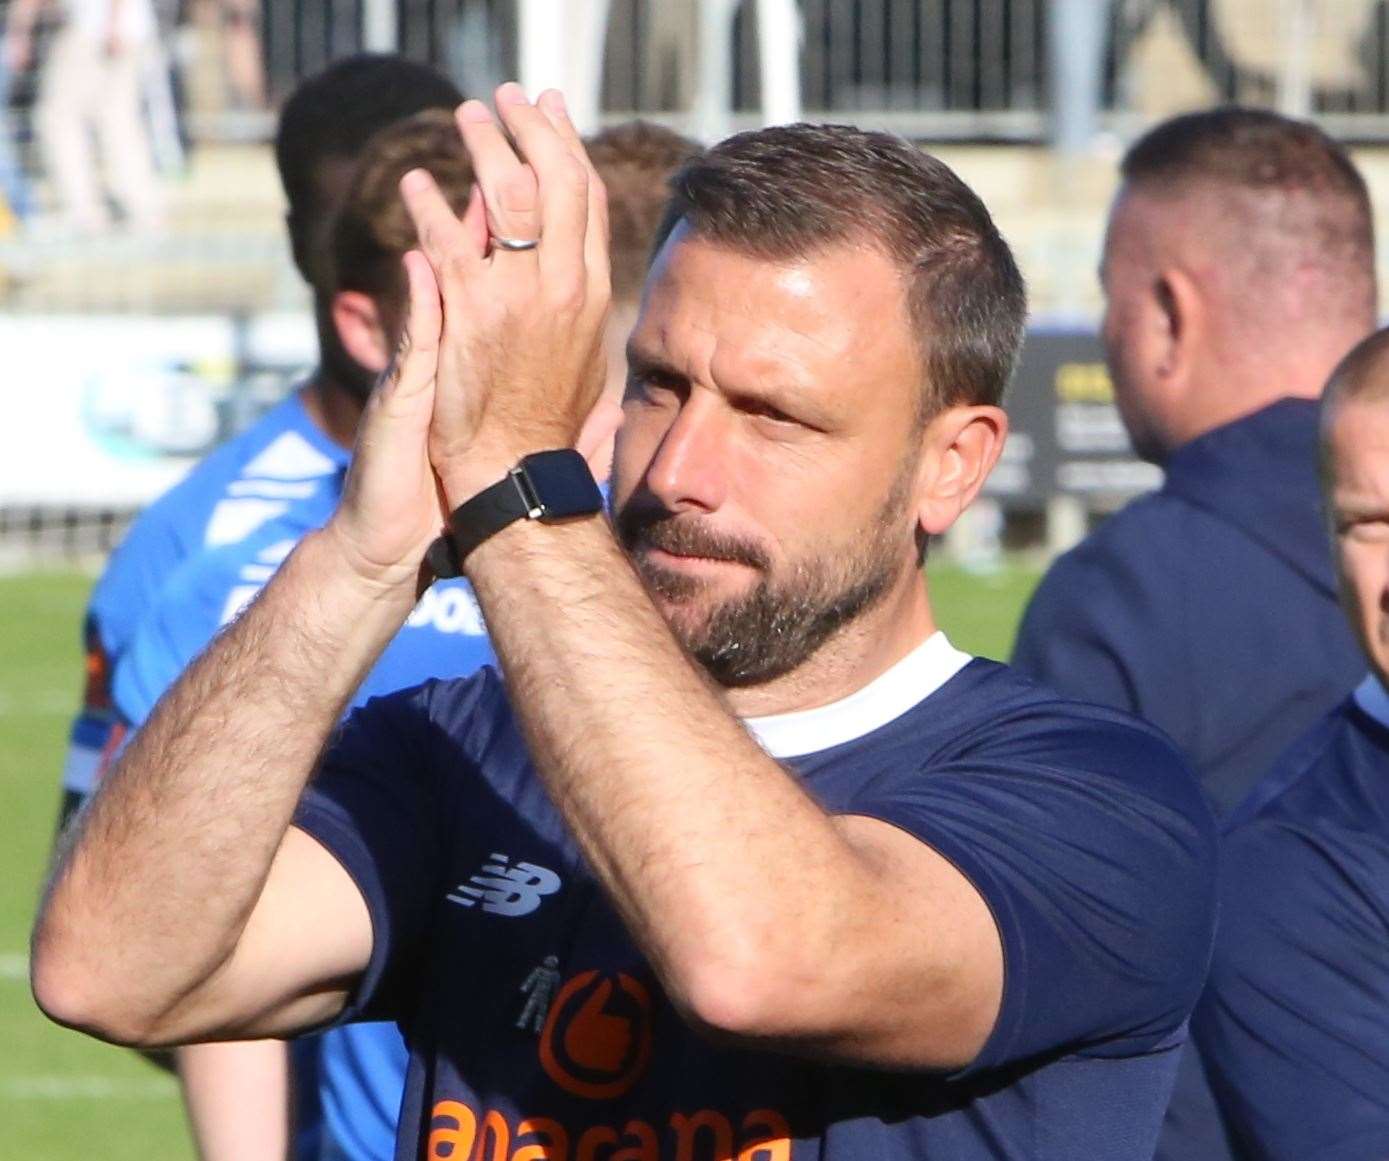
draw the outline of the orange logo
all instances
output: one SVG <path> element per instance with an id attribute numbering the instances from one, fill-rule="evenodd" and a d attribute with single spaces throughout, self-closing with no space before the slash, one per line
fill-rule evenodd
<path id="1" fill-rule="evenodd" d="M 624 972 L 611 976 L 589 969 L 566 982 L 553 1001 L 540 1038 L 539 1057 L 544 1071 L 561 1089 L 573 1095 L 596 1100 L 613 1099 L 627 1093 L 645 1069 L 651 1052 L 651 1001 L 645 986 Z"/>

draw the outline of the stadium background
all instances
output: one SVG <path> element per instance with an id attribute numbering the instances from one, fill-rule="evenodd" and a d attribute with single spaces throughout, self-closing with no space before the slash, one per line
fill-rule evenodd
<path id="1" fill-rule="evenodd" d="M 1381 233 L 1389 166 L 1389 9 L 1385 0 L 802 0 L 260 0 L 260 45 L 269 99 L 262 109 L 234 100 L 225 73 L 222 11 L 215 0 L 158 3 L 161 51 L 146 71 L 145 108 L 169 212 L 162 228 L 74 237 L 60 223 L 32 131 L 34 72 L 12 75 L 5 132 L 31 204 L 0 204 L 0 336 L 7 408 L 0 429 L 0 1161 L 191 1157 L 174 1082 L 135 1057 L 45 1024 L 28 997 L 25 943 L 56 813 L 61 753 L 81 682 L 79 615 L 97 568 L 131 516 L 201 454 L 283 395 L 310 366 L 314 350 L 307 294 L 290 263 L 270 145 L 275 105 L 299 78 L 359 48 L 395 49 L 441 66 L 475 94 L 508 77 L 589 89 L 588 128 L 642 114 L 704 138 L 790 116 L 854 122 L 904 133 L 940 154 L 984 196 L 1016 250 L 1031 288 L 1033 323 L 1010 405 L 1016 431 L 985 506 L 933 555 L 927 570 L 947 629 L 962 648 L 1006 658 L 1020 611 L 1047 558 L 1159 475 L 1130 457 L 1094 336 L 1101 301 L 1094 270 L 1122 146 L 1160 116 L 1232 98 L 1313 117 L 1352 146 L 1370 184 Z M 40 60 L 62 3 L 53 0 L 37 49 Z"/>

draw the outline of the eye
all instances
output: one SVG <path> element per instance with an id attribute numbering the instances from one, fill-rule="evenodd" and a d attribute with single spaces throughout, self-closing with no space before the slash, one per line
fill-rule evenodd
<path id="1" fill-rule="evenodd" d="M 1379 543 L 1389 539 L 1389 515 L 1377 515 L 1343 518 L 1339 523 L 1338 532 L 1343 536 L 1347 536 L 1357 541 Z"/>
<path id="2" fill-rule="evenodd" d="M 631 370 L 628 375 L 624 398 L 628 400 L 637 400 L 649 403 L 655 403 L 677 400 L 686 388 L 675 377 L 652 370 L 639 371 Z"/>
<path id="3" fill-rule="evenodd" d="M 800 423 L 796 419 L 777 407 L 765 401 L 750 401 L 743 405 L 743 410 L 748 414 L 775 424 L 794 425 Z"/>

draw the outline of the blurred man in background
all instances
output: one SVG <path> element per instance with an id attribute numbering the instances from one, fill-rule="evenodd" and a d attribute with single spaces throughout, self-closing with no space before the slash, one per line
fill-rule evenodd
<path id="1" fill-rule="evenodd" d="M 429 171 L 458 209 L 465 204 L 473 180 L 452 114 L 433 108 L 378 131 L 361 151 L 327 239 L 328 310 L 339 352 L 374 376 L 384 369 L 402 327 L 406 290 L 400 259 L 419 240 L 397 188 L 401 176 L 415 167 Z M 234 617 L 303 535 L 327 521 L 337 498 L 337 488 L 324 488 L 293 504 L 236 543 L 192 557 L 164 587 L 159 600 L 129 644 L 113 678 L 113 701 L 123 722 L 142 723 L 163 691 L 204 646 L 217 627 Z M 324 1157 L 349 1161 L 385 1161 L 393 1154 L 395 1129 L 408 1059 L 399 1031 L 391 1024 L 355 1024 L 325 1034 L 320 1060 L 324 1123 Z M 595 139 L 614 182 L 615 234 L 621 259 L 614 267 L 624 292 L 609 328 L 625 327 L 609 344 L 619 350 L 625 342 L 670 174 L 699 147 L 657 126 L 634 124 L 613 129 Z M 401 638 L 380 660 L 353 702 L 433 677 L 469 672 L 492 659 L 480 614 L 465 583 L 438 584 L 424 593 Z M 610 370 L 609 398 L 619 395 L 625 376 L 625 358 Z M 605 476 L 611 443 L 597 457 Z M 283 1051 L 272 1041 L 263 1051 Z"/>
<path id="2" fill-rule="evenodd" d="M 1069 694 L 1136 712 L 1162 728 L 1187 751 L 1217 812 L 1229 811 L 1293 738 L 1342 697 L 1364 667 L 1336 604 L 1335 580 L 1320 517 L 1316 464 L 1318 397 L 1333 366 L 1375 326 L 1376 294 L 1371 214 L 1365 184 L 1343 149 L 1315 128 L 1266 112 L 1231 108 L 1182 116 L 1157 127 L 1131 147 L 1109 221 L 1101 272 L 1106 298 L 1103 337 L 1120 412 L 1138 453 L 1166 469 L 1164 488 L 1129 505 L 1052 566 L 1026 612 L 1013 659 L 1020 668 Z M 1269 642 L 1277 642 L 1280 664 L 1268 665 Z"/>
<path id="3" fill-rule="evenodd" d="M 48 172 L 67 224 L 78 232 L 96 232 L 110 226 L 107 195 L 116 203 L 127 226 L 147 230 L 161 223 L 164 209 L 143 109 L 143 76 L 159 30 L 152 0 L 62 0 L 62 22 L 40 62 L 35 124 Z M 7 14 L 5 52 L 8 67 L 18 73 L 34 63 L 35 26 L 39 14 L 51 0 L 12 0 Z"/>
<path id="4" fill-rule="evenodd" d="M 1103 338 L 1119 409 L 1136 450 L 1167 472 L 1163 489 L 1130 504 L 1052 566 L 1026 610 L 1013 659 L 1018 668 L 1071 695 L 1135 712 L 1164 729 L 1188 754 L 1217 813 L 1228 813 L 1298 735 L 1346 694 L 1363 673 L 1363 660 L 1337 606 L 1335 579 L 1322 521 L 1317 473 L 1318 397 L 1336 362 L 1374 327 L 1377 297 L 1371 212 L 1365 184 L 1344 150 L 1318 129 L 1269 112 L 1229 108 L 1181 116 L 1154 128 L 1131 148 L 1122 165 L 1123 182 L 1111 212 L 1100 274 L 1106 297 Z M 1227 1156 L 1194 1051 L 1186 1053 L 1160 1155 L 1178 1161 Z"/>
<path id="5" fill-rule="evenodd" d="M 1294 745 L 1228 823 L 1222 851 L 1222 909 L 1212 973 L 1192 1025 L 1234 1154 L 1271 1161 L 1373 1161 L 1389 1156 L 1389 421 L 1389 331 L 1380 331 L 1349 354 L 1328 386 L 1323 418 L 1325 488 L 1345 613 L 1372 671 L 1353 693 Z M 1267 643 L 1270 666 L 1286 663 L 1277 637 Z"/>
<path id="6" fill-rule="evenodd" d="M 404 171 L 426 167 L 458 208 L 465 206 L 473 179 L 450 111 L 433 108 L 389 125 L 370 138 L 339 201 L 326 242 L 326 310 L 334 328 L 335 347 L 366 387 L 385 369 L 400 336 L 405 292 L 400 258 L 418 242 L 396 187 Z M 159 696 L 223 625 L 249 601 L 299 540 L 327 520 L 338 500 L 349 455 L 347 447 L 322 440 L 313 450 L 287 442 L 260 454 L 275 464 L 303 467 L 310 463 L 328 469 L 313 482 L 289 484 L 278 491 L 285 501 L 234 542 L 207 547 L 185 559 L 165 581 L 157 599 L 131 637 L 112 674 L 112 702 L 120 722 L 135 729 L 143 725 Z M 407 1057 L 397 1029 L 377 1022 L 325 1033 L 316 1060 L 323 1115 L 323 1158 L 384 1161 L 391 1155 Z M 353 703 L 443 674 L 464 675 L 492 660 L 480 613 L 465 583 L 448 581 L 429 590 L 401 633 L 357 691 Z M 250 1045 L 212 1045 L 186 1053 L 182 1070 L 194 1126 L 221 1126 L 218 1137 L 202 1132 L 205 1156 L 248 1155 L 245 1104 L 229 1104 L 234 1075 L 254 1076 L 271 1099 L 270 1077 L 284 1073 L 285 1046 L 276 1040 Z M 316 1083 L 300 1046 L 295 1080 L 303 1087 Z M 277 1099 L 283 1105 L 289 1086 L 281 1084 Z M 240 440 L 257 440 L 255 427 Z"/>
<path id="7" fill-rule="evenodd" d="M 321 362 L 308 383 L 242 435 L 210 455 L 185 480 L 145 511 L 130 529 L 95 588 L 86 615 L 87 680 L 82 711 L 74 725 L 64 777 L 63 822 L 92 790 L 130 726 L 143 720 L 143 705 L 134 695 L 122 714 L 112 710 L 112 681 L 153 612 L 162 610 L 166 622 L 145 632 L 141 667 L 124 670 L 127 690 L 171 678 L 220 623 L 228 603 L 246 599 L 247 592 L 219 594 L 216 609 L 166 601 L 167 589 L 207 557 L 239 554 L 268 524 L 319 501 L 332 509 L 363 404 L 378 369 L 360 365 L 345 348 L 334 323 L 329 228 L 363 143 L 375 130 L 425 108 L 450 109 L 462 99 L 456 86 L 432 70 L 396 57 L 360 56 L 340 62 L 301 86 L 285 106 L 276 138 L 276 158 L 288 202 L 286 222 L 296 264 L 313 291 Z M 288 1128 L 288 1068 L 282 1044 L 218 1045 L 181 1051 L 178 1063 L 195 1137 L 204 1158 L 283 1156 Z M 313 1053 L 301 1052 L 301 1156 L 317 1156 L 317 1086 L 310 1069 Z M 273 568 L 274 544 L 258 546 L 268 559 L 244 561 L 256 573 L 251 592 Z M 180 628 L 180 637 L 168 634 L 169 616 Z"/>

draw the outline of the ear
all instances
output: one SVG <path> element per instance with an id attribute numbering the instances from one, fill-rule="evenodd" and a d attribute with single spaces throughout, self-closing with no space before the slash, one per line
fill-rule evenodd
<path id="1" fill-rule="evenodd" d="M 1203 298 L 1195 282 L 1187 272 L 1179 268 L 1163 270 L 1158 276 L 1154 288 L 1159 338 L 1156 366 L 1157 375 L 1168 382 L 1180 384 L 1189 379 L 1195 352 L 1206 322 Z"/>
<path id="2" fill-rule="evenodd" d="M 389 343 L 375 304 L 369 296 L 359 291 L 343 290 L 333 294 L 330 310 L 335 330 L 342 348 L 354 362 L 373 374 L 380 374 L 386 367 L 390 356 Z"/>
<path id="3" fill-rule="evenodd" d="M 976 497 L 1001 454 L 1008 430 L 1008 417 L 1000 407 L 984 405 L 950 407 L 929 422 L 922 436 L 922 451 L 917 482 L 917 510 L 920 529 L 928 535 L 939 535 L 949 529 L 962 512 Z"/>

